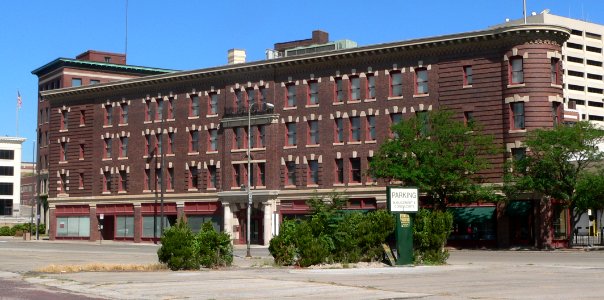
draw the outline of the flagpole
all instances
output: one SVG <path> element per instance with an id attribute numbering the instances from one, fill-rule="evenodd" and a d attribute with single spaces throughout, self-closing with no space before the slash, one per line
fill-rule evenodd
<path id="1" fill-rule="evenodd" d="M 19 137 L 19 105 L 17 102 L 16 109 L 16 137 Z"/>

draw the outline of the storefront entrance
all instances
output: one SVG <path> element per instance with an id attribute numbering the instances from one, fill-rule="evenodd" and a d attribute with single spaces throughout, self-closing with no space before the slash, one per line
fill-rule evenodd
<path id="1" fill-rule="evenodd" d="M 509 218 L 510 245 L 514 246 L 531 246 L 534 240 L 533 211 L 533 204 L 529 201 L 512 201 L 507 204 L 506 212 Z"/>
<path id="2" fill-rule="evenodd" d="M 263 222 L 263 211 L 260 209 L 252 208 L 252 213 L 250 223 L 251 230 L 250 233 L 250 244 L 263 244 L 264 242 L 263 237 L 264 233 Z M 239 228 L 238 244 L 246 244 L 247 232 L 247 207 L 238 211 L 237 214 L 238 221 L 240 225 Z"/>

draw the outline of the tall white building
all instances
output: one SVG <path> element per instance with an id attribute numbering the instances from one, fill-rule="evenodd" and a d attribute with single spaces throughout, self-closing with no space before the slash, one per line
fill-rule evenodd
<path id="1" fill-rule="evenodd" d="M 0 217 L 12 216 L 16 217 L 20 216 L 20 203 L 21 169 L 22 144 L 25 140 L 24 138 L 14 137 L 0 137 Z"/>
<path id="2" fill-rule="evenodd" d="M 567 108 L 574 109 L 578 111 L 581 120 L 588 120 L 604 128 L 604 69 L 603 65 L 604 59 L 604 25 L 550 14 L 547 9 L 541 13 L 527 16 L 527 24 L 550 24 L 563 26 L 572 29 L 570 38 L 563 46 L 562 52 L 563 56 L 564 86 L 563 92 Z M 505 22 L 510 25 L 523 23 L 524 19 Z"/>

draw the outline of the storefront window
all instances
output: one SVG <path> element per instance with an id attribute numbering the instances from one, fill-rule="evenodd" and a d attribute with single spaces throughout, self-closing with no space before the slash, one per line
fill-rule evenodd
<path id="1" fill-rule="evenodd" d="M 554 238 L 557 239 L 567 239 L 567 210 L 563 206 L 559 205 L 554 205 L 553 210 L 553 216 Z"/>
<path id="2" fill-rule="evenodd" d="M 157 216 L 156 218 L 155 227 L 156 230 L 154 231 L 154 216 L 143 216 L 143 237 L 154 237 L 154 233 L 156 233 L 157 237 L 161 237 L 161 217 Z M 170 226 L 174 224 L 176 217 L 172 218 L 169 216 L 164 216 L 164 229 L 170 228 Z"/>
<path id="3" fill-rule="evenodd" d="M 214 228 L 217 232 L 220 232 L 220 225 L 222 222 L 221 218 L 217 216 L 209 215 L 188 215 L 187 218 L 187 222 L 189 227 L 194 233 L 198 233 L 200 230 L 203 224 L 207 222 L 211 222 Z"/>
<path id="4" fill-rule="evenodd" d="M 117 216 L 116 219 L 116 237 L 134 237 L 134 217 L 132 216 Z"/>
<path id="5" fill-rule="evenodd" d="M 90 220 L 88 216 L 82 216 L 78 217 L 74 216 L 75 217 L 57 217 L 57 237 L 89 237 L 90 233 Z"/>
<path id="6" fill-rule="evenodd" d="M 464 208 L 449 208 L 449 210 L 453 215 L 454 222 L 453 227 L 453 231 L 448 240 L 496 240 L 496 230 L 495 207 L 466 207 Z"/>

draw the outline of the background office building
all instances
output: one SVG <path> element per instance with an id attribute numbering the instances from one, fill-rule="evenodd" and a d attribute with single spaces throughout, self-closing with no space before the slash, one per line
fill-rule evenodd
<path id="1" fill-rule="evenodd" d="M 445 107 L 454 111 L 457 119 L 481 122 L 503 151 L 491 158 L 492 168 L 481 173 L 482 180 L 492 184 L 501 184 L 505 162 L 525 150 L 522 141 L 527 131 L 538 128 L 550 128 L 560 122 L 577 120 L 577 114 L 564 109 L 561 69 L 562 45 L 571 34 L 567 28 L 549 25 L 521 25 L 360 47 L 350 40 L 329 41 L 327 33 L 316 31 L 311 39 L 276 44 L 263 61 L 244 62 L 245 53 L 234 49 L 229 52 L 230 64 L 212 68 L 178 72 L 117 64 L 84 56 L 77 59 L 58 59 L 32 72 L 40 78 L 40 146 L 39 167 L 47 176 L 51 239 L 117 239 L 137 242 L 153 240 L 158 230 L 162 198 L 166 224 L 173 224 L 178 217 L 185 217 L 196 231 L 204 221 L 211 221 L 218 229 L 230 233 L 235 243 L 245 243 L 246 232 L 250 229 L 252 243 L 267 244 L 283 219 L 301 217 L 310 211 L 305 201 L 318 194 L 341 192 L 348 198 L 346 209 L 365 210 L 385 208 L 387 182 L 367 175 L 368 165 L 382 142 L 391 137 L 390 125 L 415 115 L 424 116 L 430 111 Z M 451 207 L 456 222 L 450 243 L 495 246 L 527 244 L 543 247 L 560 245 L 568 232 L 568 220 L 552 212 L 562 209 L 554 203 L 537 199 L 526 199 L 509 204 L 476 203 Z M 246 229 L 248 176 L 253 194 L 251 227 Z M 247 149 L 251 149 L 251 169 L 247 165 Z M 88 78 L 112 79 L 93 83 Z M 128 71 L 130 78 L 118 78 Z"/>
<path id="2" fill-rule="evenodd" d="M 20 208 L 21 164 L 21 154 L 22 144 L 25 140 L 24 138 L 12 137 L 0 137 L 0 222 L 13 222 L 6 219 L 10 217 L 20 217 Z"/>

